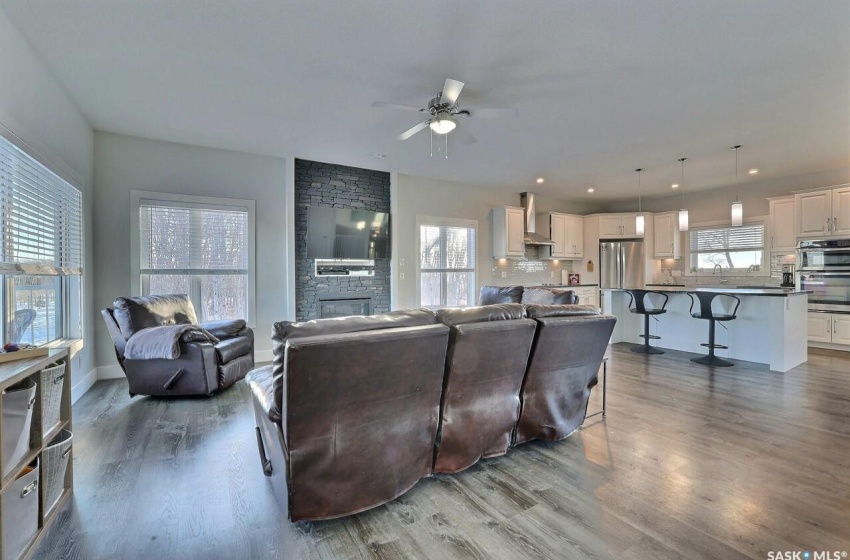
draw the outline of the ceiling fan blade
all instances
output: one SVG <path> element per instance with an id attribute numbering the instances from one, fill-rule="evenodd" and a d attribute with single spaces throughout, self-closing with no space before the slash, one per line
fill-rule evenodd
<path id="1" fill-rule="evenodd" d="M 427 127 L 428 127 L 430 120 L 426 120 L 418 124 L 404 132 L 395 138 L 398 140 L 405 140 L 409 138 Z"/>
<path id="2" fill-rule="evenodd" d="M 466 145 L 470 145 L 478 141 L 465 127 L 458 123 L 456 127 L 450 134 L 452 136 L 456 136 L 458 140 L 462 143 Z"/>
<path id="3" fill-rule="evenodd" d="M 406 111 L 427 112 L 427 110 L 412 106 L 385 102 L 376 101 L 372 103 L 371 107 L 382 108 L 387 108 Z"/>
<path id="4" fill-rule="evenodd" d="M 494 118 L 517 117 L 519 113 L 517 108 L 513 107 L 508 108 L 484 108 L 468 109 L 468 116 L 476 118 Z"/>
<path id="5" fill-rule="evenodd" d="M 455 105 L 458 97 L 465 84 L 459 81 L 447 78 L 445 81 L 441 97 L 441 102 L 451 105 Z"/>

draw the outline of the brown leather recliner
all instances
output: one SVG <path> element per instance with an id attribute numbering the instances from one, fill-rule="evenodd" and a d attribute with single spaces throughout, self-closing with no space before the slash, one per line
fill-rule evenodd
<path id="1" fill-rule="evenodd" d="M 273 330 L 274 364 L 256 369 L 246 379 L 253 393 L 261 462 L 292 521 L 326 519 L 348 515 L 380 505 L 399 496 L 431 472 L 449 328 L 437 324 L 433 313 L 426 310 L 409 310 L 374 316 L 316 320 L 302 323 L 277 323 Z"/>
<path id="2" fill-rule="evenodd" d="M 521 393 L 521 411 L 514 438 L 514 446 L 537 438 L 552 441 L 563 439 L 579 428 L 585 417 L 591 388 L 596 386 L 598 371 L 616 322 L 616 317 L 599 314 L 598 308 L 591 306 L 553 306 L 526 304 L 527 315 L 538 323 Z"/>
<path id="3" fill-rule="evenodd" d="M 519 415 L 520 405 L 519 394 L 536 326 L 535 320 L 526 319 L 524 307 L 516 302 L 467 308 L 443 309 L 437 312 L 438 320 L 451 328 L 448 351 L 446 359 L 441 408 L 441 420 L 435 455 L 434 471 L 445 473 L 457 472 L 470 466 L 480 459 L 505 454 L 511 442 L 511 436 Z"/>
<path id="4" fill-rule="evenodd" d="M 521 303 L 524 287 L 519 285 L 513 286 L 493 286 L 485 285 L 480 288 L 478 305 L 487 305 L 509 303 Z"/>
<path id="5" fill-rule="evenodd" d="M 175 359 L 129 359 L 125 357 L 125 350 L 131 337 L 142 330 L 171 325 L 197 325 L 198 321 L 191 301 L 187 295 L 157 295 L 148 297 L 116 298 L 112 307 L 100 310 L 114 343 L 118 362 L 128 378 L 130 396 L 139 394 L 161 396 L 209 395 L 229 386 L 245 376 L 254 366 L 254 336 L 243 320 L 209 322 L 200 325 L 220 342 L 179 341 L 180 356 Z"/>

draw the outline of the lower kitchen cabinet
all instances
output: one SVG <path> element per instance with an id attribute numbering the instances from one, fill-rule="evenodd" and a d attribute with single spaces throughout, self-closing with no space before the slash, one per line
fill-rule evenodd
<path id="1" fill-rule="evenodd" d="M 814 312 L 809 312 L 807 320 L 808 336 L 808 342 L 837 344 L 850 346 L 850 314 Z"/>
<path id="2" fill-rule="evenodd" d="M 583 305 L 592 305 L 599 307 L 598 291 L 596 287 L 574 287 L 575 292 L 578 297 L 578 304 Z"/>

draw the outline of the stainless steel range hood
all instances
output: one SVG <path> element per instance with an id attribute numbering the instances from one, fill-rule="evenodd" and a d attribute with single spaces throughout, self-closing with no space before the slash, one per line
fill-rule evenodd
<path id="1" fill-rule="evenodd" d="M 521 195 L 521 205 L 524 210 L 524 223 L 525 227 L 524 244 L 536 246 L 551 246 L 556 244 L 548 238 L 548 236 L 540 234 L 536 232 L 536 210 L 535 197 L 534 193 L 524 191 Z"/>

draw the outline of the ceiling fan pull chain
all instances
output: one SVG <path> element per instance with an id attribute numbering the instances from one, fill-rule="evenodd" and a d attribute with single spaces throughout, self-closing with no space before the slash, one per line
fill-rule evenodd
<path id="1" fill-rule="evenodd" d="M 448 159 L 448 134 L 445 135 L 445 159 Z"/>
<path id="2" fill-rule="evenodd" d="M 433 157 L 433 130 L 430 130 L 430 157 Z"/>

